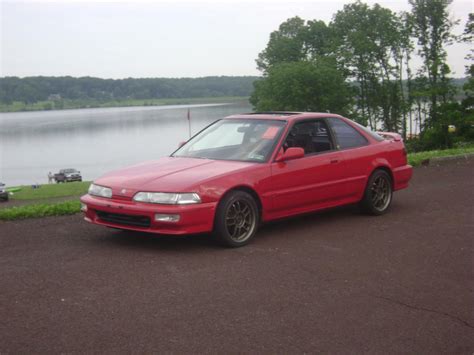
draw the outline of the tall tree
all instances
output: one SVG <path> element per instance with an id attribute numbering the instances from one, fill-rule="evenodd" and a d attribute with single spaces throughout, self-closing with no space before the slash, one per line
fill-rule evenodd
<path id="1" fill-rule="evenodd" d="M 358 107 L 363 122 L 369 124 L 372 129 L 377 128 L 377 121 L 381 122 L 384 129 L 396 131 L 400 128 L 403 102 L 403 97 L 399 83 L 401 76 L 401 56 L 400 49 L 402 40 L 400 19 L 391 10 L 384 8 L 377 4 L 370 8 L 366 3 L 358 2 L 345 5 L 343 10 L 337 12 L 330 26 L 334 30 L 338 58 L 356 82 L 359 90 L 358 101 Z"/>
<path id="2" fill-rule="evenodd" d="M 474 110 L 474 63 L 473 65 L 474 57 L 474 48 L 471 47 L 469 52 L 464 59 L 471 63 L 466 66 L 466 73 L 468 77 L 468 81 L 465 83 L 463 88 L 465 92 L 466 97 L 463 101 L 463 106 L 468 109 Z M 462 42 L 467 43 L 472 45 L 474 37 L 474 13 L 470 13 L 467 23 L 466 23 L 464 32 L 460 39 Z"/>
<path id="3" fill-rule="evenodd" d="M 451 32 L 454 24 L 449 17 L 448 7 L 452 2 L 452 0 L 408 0 L 412 7 L 412 14 L 413 34 L 418 40 L 419 49 L 418 53 L 423 58 L 423 66 L 421 74 L 427 77 L 430 100 L 430 107 L 429 116 L 425 126 L 430 127 L 434 127 L 438 122 L 438 106 L 441 101 L 446 101 L 450 88 L 448 75 L 450 71 L 446 61 L 447 54 L 445 47 L 451 43 L 455 37 Z"/>

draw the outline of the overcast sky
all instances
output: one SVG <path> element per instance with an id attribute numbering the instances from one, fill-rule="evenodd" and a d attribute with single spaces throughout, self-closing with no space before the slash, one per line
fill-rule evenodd
<path id="1" fill-rule="evenodd" d="M 280 1 L 221 1 L 217 2 L 179 1 L 131 1 L 127 2 L 99 1 L 1 1 L 1 76 L 32 76 L 36 75 L 59 76 L 92 76 L 105 78 L 146 77 L 196 77 L 214 75 L 259 75 L 255 65 L 255 58 L 266 46 L 270 33 L 278 28 L 279 24 L 288 18 L 298 16 L 306 20 L 315 19 L 329 22 L 334 14 L 351 0 L 343 1 L 317 0 L 296 2 Z M 464 76 L 465 57 L 469 46 L 456 44 L 448 49 L 448 60 L 455 77 Z M 473 0 L 455 0 L 450 8 L 453 19 L 460 19 L 461 23 L 456 29 L 456 33 L 462 33 L 469 12 L 473 12 Z M 395 11 L 409 10 L 408 0 L 364 1 L 370 4 L 377 2 Z"/>

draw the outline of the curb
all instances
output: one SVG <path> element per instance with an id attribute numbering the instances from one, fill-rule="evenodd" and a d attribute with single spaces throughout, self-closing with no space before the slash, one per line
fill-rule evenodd
<path id="1" fill-rule="evenodd" d="M 421 166 L 436 165 L 443 165 L 443 164 L 455 161 L 466 161 L 474 158 L 474 153 L 465 153 L 467 154 L 453 155 L 454 156 L 437 157 L 423 160 L 421 163 Z"/>

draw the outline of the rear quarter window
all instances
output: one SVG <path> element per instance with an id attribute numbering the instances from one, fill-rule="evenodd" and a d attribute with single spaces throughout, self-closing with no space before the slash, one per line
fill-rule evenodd
<path id="1" fill-rule="evenodd" d="M 358 127 L 368 134 L 373 138 L 378 141 L 383 141 L 384 139 L 382 136 L 371 130 L 369 128 L 357 123 L 358 122 L 354 122 Z"/>
<path id="2" fill-rule="evenodd" d="M 341 149 L 353 148 L 367 145 L 368 143 L 367 139 L 353 127 L 345 122 L 341 119 L 337 118 L 329 118 L 328 120 L 335 136 L 339 147 Z"/>

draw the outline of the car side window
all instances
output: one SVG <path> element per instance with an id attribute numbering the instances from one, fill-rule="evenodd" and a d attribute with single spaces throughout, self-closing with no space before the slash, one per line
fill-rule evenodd
<path id="1" fill-rule="evenodd" d="M 338 118 L 329 118 L 328 120 L 330 124 L 340 149 L 353 148 L 363 146 L 368 144 L 367 139 L 353 127 L 342 120 Z"/>
<path id="2" fill-rule="evenodd" d="M 316 120 L 314 121 L 300 122 L 295 124 L 291 129 L 287 137 L 283 146 L 285 150 L 290 147 L 299 147 L 304 149 L 306 155 L 318 153 L 335 149 L 330 136 L 328 127 L 324 120 Z"/>

